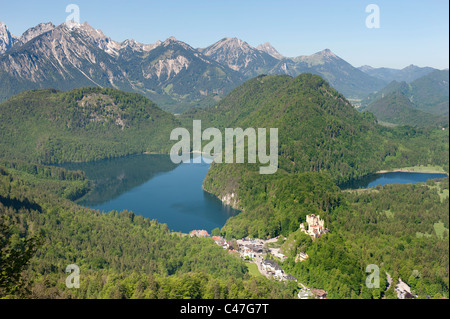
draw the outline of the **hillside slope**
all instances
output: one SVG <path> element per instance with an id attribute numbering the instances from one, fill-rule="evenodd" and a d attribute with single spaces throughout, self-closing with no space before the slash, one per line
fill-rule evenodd
<path id="1" fill-rule="evenodd" d="M 47 163 L 52 163 L 72 161 L 86 161 L 145 152 L 168 152 L 170 131 L 179 124 L 174 116 L 160 109 L 151 101 L 136 93 L 127 93 L 112 89 L 90 88 L 82 88 L 66 92 L 44 89 L 27 91 L 15 96 L 0 104 L 0 157 Z"/>
<path id="2" fill-rule="evenodd" d="M 249 276 L 247 267 L 241 259 L 229 254 L 210 239 L 184 236 L 170 232 L 167 226 L 128 211 L 103 213 L 79 206 L 35 184 L 38 178 L 41 183 L 48 182 L 53 178 L 40 174 L 17 177 L 12 169 L 0 167 L 0 234 L 2 241 L 2 253 L 0 263 L 2 267 L 0 293 L 0 298 L 49 299 L 69 298 L 92 299 L 124 299 L 137 298 L 141 299 L 214 298 L 290 298 L 291 294 L 283 284 L 263 278 L 256 279 Z M 69 264 L 76 264 L 80 269 L 80 289 L 70 289 L 64 284 L 68 274 L 64 271 Z M 21 274 L 23 281 L 18 280 L 18 265 L 26 248 L 37 241 Z M 52 173 L 65 172 L 61 168 L 47 167 Z M 66 180 L 60 182 L 73 183 L 77 181 Z M 14 269 L 8 268 L 10 259 Z"/>
<path id="3" fill-rule="evenodd" d="M 417 79 L 410 83 L 393 81 L 385 87 L 377 92 L 369 95 L 360 102 L 364 106 L 369 105 L 375 101 L 395 92 L 403 94 L 421 111 L 438 115 L 448 116 L 449 112 L 449 70 L 435 70 Z"/>
<path id="4" fill-rule="evenodd" d="M 202 119 L 202 128 L 213 127 L 220 128 L 278 128 L 278 171 L 271 175 L 260 175 L 258 169 L 262 164 L 213 163 L 203 183 L 204 189 L 215 195 L 224 202 L 242 210 L 241 214 L 229 219 L 222 230 L 224 235 L 238 237 L 249 235 L 257 237 L 287 235 L 297 229 L 308 213 L 326 215 L 339 204 L 337 184 L 384 169 L 397 168 L 418 165 L 440 165 L 448 171 L 448 131 L 439 129 L 420 129 L 400 126 L 395 128 L 382 127 L 371 113 L 358 111 L 338 92 L 332 88 L 319 75 L 303 74 L 295 78 L 287 76 L 260 76 L 248 81 L 234 90 L 215 107 L 187 112 L 180 120 L 187 124 L 194 119 Z"/>
<path id="5" fill-rule="evenodd" d="M 363 110 L 373 113 L 379 121 L 401 125 L 424 126 L 448 126 L 449 121 L 448 116 L 431 114 L 420 110 L 402 93 L 399 91 L 395 91 L 380 99 L 376 100 L 368 106 L 363 108 Z"/>
<path id="6" fill-rule="evenodd" d="M 334 88 L 344 95 L 347 98 L 353 98 L 360 99 L 375 91 L 384 87 L 386 83 L 382 80 L 365 73 L 347 62 L 328 49 L 326 49 L 308 56 L 301 56 L 293 58 L 284 58 L 277 63 L 269 72 L 269 74 L 286 74 L 295 77 L 303 73 L 311 73 L 319 75 L 329 83 Z"/>
<path id="7" fill-rule="evenodd" d="M 386 155 L 383 149 L 384 141 L 380 134 L 376 119 L 370 114 L 357 112 L 346 99 L 319 76 L 305 73 L 295 78 L 282 75 L 260 76 L 248 81 L 234 90 L 223 100 L 214 107 L 203 110 L 195 110 L 184 117 L 202 119 L 205 125 L 220 128 L 230 127 L 278 128 L 279 142 L 279 168 L 288 172 L 321 171 L 328 171 L 337 182 L 366 174 L 377 168 Z"/>

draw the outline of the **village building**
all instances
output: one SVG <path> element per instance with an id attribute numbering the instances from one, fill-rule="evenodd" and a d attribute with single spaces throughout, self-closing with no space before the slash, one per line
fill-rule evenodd
<path id="1" fill-rule="evenodd" d="M 282 261 L 286 260 L 287 258 L 288 257 L 283 254 L 279 252 L 277 252 L 273 254 L 274 256 L 278 258 Z"/>
<path id="2" fill-rule="evenodd" d="M 327 295 L 327 292 L 325 290 L 319 289 L 313 289 L 311 292 L 316 299 L 326 299 Z"/>
<path id="3" fill-rule="evenodd" d="M 264 259 L 262 262 L 262 268 L 268 273 L 273 275 L 271 276 L 282 279 L 283 273 L 284 273 L 282 269 L 274 260 L 270 259 Z"/>
<path id="4" fill-rule="evenodd" d="M 305 261 L 308 257 L 309 259 L 309 255 L 303 252 L 301 252 L 296 256 L 295 261 L 295 262 L 299 262 L 300 260 L 300 262 Z"/>
<path id="5" fill-rule="evenodd" d="M 308 230 L 306 230 L 304 225 L 302 222 L 300 225 L 300 230 L 312 237 L 314 239 L 319 237 L 323 234 L 328 231 L 324 226 L 324 220 L 320 219 L 320 215 L 316 215 L 312 214 L 306 216 L 306 222 L 308 225 Z"/>
<path id="6" fill-rule="evenodd" d="M 395 287 L 394 289 L 397 294 L 397 298 L 400 299 L 414 299 L 414 297 L 411 293 L 410 287 L 404 282 L 399 278 L 399 282 Z"/>
<path id="7" fill-rule="evenodd" d="M 261 245 L 249 244 L 245 244 L 247 245 L 241 245 L 240 248 L 240 253 L 241 257 L 246 258 L 256 258 L 258 255 L 263 253 L 263 249 Z"/>
<path id="8" fill-rule="evenodd" d="M 253 260 L 258 266 L 258 268 L 263 275 L 270 276 L 276 279 L 286 281 L 298 281 L 295 277 L 289 274 L 284 273 L 281 267 L 273 259 L 263 259 L 263 255 L 269 252 L 282 261 L 286 260 L 288 257 L 281 253 L 278 248 L 267 248 L 266 245 L 270 240 L 266 240 L 245 238 L 235 240 L 225 241 L 221 236 L 212 236 L 212 239 L 220 246 L 226 249 L 231 253 L 239 253 L 240 258 Z M 192 233 L 192 235 L 200 235 L 205 234 L 198 231 L 196 233 Z M 272 238 L 270 242 L 275 242 Z"/>
<path id="9" fill-rule="evenodd" d="M 229 248 L 227 243 L 222 237 L 218 236 L 212 236 L 212 238 L 215 242 L 218 245 L 224 248 L 224 249 L 228 249 Z"/>
<path id="10" fill-rule="evenodd" d="M 310 289 L 308 288 L 304 289 L 300 289 L 297 295 L 299 299 L 312 299 L 314 297 Z"/>
<path id="11" fill-rule="evenodd" d="M 210 237 L 210 236 L 206 230 L 194 230 L 190 232 L 190 237 L 195 237 L 193 236 L 200 237 Z"/>

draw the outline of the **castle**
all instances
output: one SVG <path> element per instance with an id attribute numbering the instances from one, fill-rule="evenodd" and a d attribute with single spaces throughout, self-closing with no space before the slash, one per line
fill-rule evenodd
<path id="1" fill-rule="evenodd" d="M 324 220 L 319 218 L 321 217 L 318 215 L 311 214 L 306 216 L 306 221 L 308 225 L 308 230 L 306 230 L 303 223 L 300 224 L 300 230 L 304 232 L 309 235 L 314 239 L 319 237 L 328 230 L 324 227 Z"/>

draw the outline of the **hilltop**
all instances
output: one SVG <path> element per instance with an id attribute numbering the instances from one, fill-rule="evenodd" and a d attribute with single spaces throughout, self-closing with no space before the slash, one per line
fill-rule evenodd
<path id="1" fill-rule="evenodd" d="M 379 125 L 374 115 L 368 112 L 359 112 L 338 92 L 319 76 L 311 74 L 303 74 L 295 78 L 283 75 L 258 76 L 235 89 L 215 107 L 192 110 L 179 119 L 187 123 L 193 119 L 202 119 L 202 127 L 231 128 L 278 128 L 278 171 L 272 175 L 259 175 L 258 164 L 212 164 L 203 184 L 203 188 L 225 202 L 245 212 L 229 219 L 222 230 L 224 234 L 238 238 L 248 235 L 263 238 L 280 234 L 287 235 L 298 228 L 298 223 L 304 220 L 307 213 L 322 214 L 333 209 L 339 201 L 336 196 L 337 184 L 376 172 L 381 169 L 410 166 L 423 163 L 439 165 L 448 170 L 448 131 L 425 129 L 420 130 L 406 127 L 388 128 Z"/>
<path id="2" fill-rule="evenodd" d="M 56 90 L 44 89 L 32 90 L 21 93 L 0 104 L 0 157 L 47 163 L 53 163 L 75 161 L 87 161 L 146 152 L 168 152 L 170 131 L 179 124 L 174 116 L 162 110 L 151 101 L 139 94 L 122 92 L 114 89 L 92 88 L 83 88 L 65 92 Z"/>
<path id="3" fill-rule="evenodd" d="M 371 114 L 357 112 L 343 95 L 338 92 L 319 76 L 306 73 L 294 78 L 284 75 L 259 76 L 248 81 L 234 90 L 216 106 L 202 110 L 194 110 L 184 116 L 203 120 L 209 126 L 220 128 L 230 127 L 279 128 L 279 168 L 287 172 L 328 171 L 336 181 L 354 178 L 368 173 L 379 166 L 386 154 L 383 149 L 384 142 L 375 119 Z"/>
<path id="4" fill-rule="evenodd" d="M 409 83 L 404 81 L 398 82 L 394 80 L 385 87 L 377 92 L 371 94 L 361 101 L 362 106 L 367 106 L 384 97 L 392 93 L 400 93 L 407 97 L 414 106 L 414 107 L 423 112 L 439 115 L 443 115 L 448 117 L 449 111 L 449 70 L 435 70 L 424 75 Z"/>
<path id="5" fill-rule="evenodd" d="M 442 115 L 438 115 L 425 112 L 416 107 L 406 95 L 400 91 L 395 91 L 383 97 L 376 100 L 366 107 L 361 109 L 372 113 L 376 116 L 378 120 L 388 123 L 400 125 L 423 126 L 427 126 L 448 127 L 449 120 L 448 116 Z"/>

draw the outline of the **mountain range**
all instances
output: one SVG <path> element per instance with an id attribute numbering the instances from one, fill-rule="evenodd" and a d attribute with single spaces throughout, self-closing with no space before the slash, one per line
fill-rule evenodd
<path id="1" fill-rule="evenodd" d="M 362 106 L 358 110 L 366 110 L 375 114 L 379 120 L 395 124 L 422 125 L 448 125 L 449 105 L 449 70 L 435 70 L 425 75 L 420 77 L 409 83 L 405 81 L 399 82 L 395 80 L 385 87 L 377 92 L 371 94 L 360 102 Z"/>
<path id="2" fill-rule="evenodd" d="M 376 100 L 366 107 L 361 108 L 364 110 L 373 113 L 379 121 L 391 124 L 418 126 L 431 126 L 448 127 L 449 121 L 448 116 L 428 113 L 423 111 L 414 104 L 405 94 L 400 91 L 394 91 Z"/>
<path id="3" fill-rule="evenodd" d="M 187 44 L 172 37 L 152 44 L 143 44 L 131 39 L 121 42 L 115 41 L 87 23 L 79 24 L 70 21 L 57 26 L 50 22 L 40 24 L 26 31 L 19 37 L 11 34 L 5 24 L 0 23 L 0 102 L 27 89 L 50 88 L 65 90 L 88 86 L 108 87 L 142 94 L 155 102 L 164 109 L 178 114 L 192 107 L 214 105 L 233 89 L 252 77 L 262 74 L 286 74 L 294 77 L 302 73 L 313 73 L 321 76 L 348 99 L 361 99 L 386 86 L 391 78 L 382 75 L 373 68 L 367 67 L 356 68 L 328 49 L 313 54 L 290 58 L 282 56 L 269 42 L 253 47 L 246 42 L 236 38 L 225 38 L 205 48 L 194 48 Z M 410 72 L 397 72 L 396 79 L 408 81 L 411 77 Z M 431 68 L 414 67 L 414 74 L 427 73 Z"/>
<path id="4" fill-rule="evenodd" d="M 365 65 L 358 68 L 360 70 L 370 75 L 389 83 L 393 81 L 399 81 L 411 82 L 434 71 L 436 69 L 429 67 L 424 67 L 422 68 L 414 65 L 410 65 L 402 69 L 384 68 L 375 68 Z"/>

